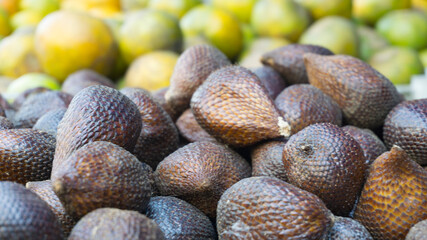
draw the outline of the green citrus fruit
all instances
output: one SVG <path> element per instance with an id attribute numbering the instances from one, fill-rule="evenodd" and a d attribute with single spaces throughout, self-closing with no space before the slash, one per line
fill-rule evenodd
<path id="1" fill-rule="evenodd" d="M 377 22 L 376 26 L 376 30 L 383 36 L 393 45 L 399 46 L 410 47 L 419 50 L 427 47 L 427 15 L 421 12 L 416 11 L 412 10 L 396 10 L 385 15 Z"/>
<path id="2" fill-rule="evenodd" d="M 404 47 L 400 47 L 390 46 L 392 47 L 387 47 L 373 55 L 369 61 L 369 64 L 389 79 L 393 83 L 397 85 L 405 84 L 409 84 L 412 75 L 418 74 L 422 74 L 424 70 L 423 65 L 419 57 L 418 53 L 414 50 L 410 48 Z"/>

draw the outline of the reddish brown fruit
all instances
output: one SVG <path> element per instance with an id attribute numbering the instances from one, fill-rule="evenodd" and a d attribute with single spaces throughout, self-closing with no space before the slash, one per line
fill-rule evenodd
<path id="1" fill-rule="evenodd" d="M 280 93 L 275 100 L 275 104 L 282 114 L 285 121 L 286 121 L 291 125 L 292 134 L 294 134 L 308 126 L 317 123 L 328 122 L 340 126 L 342 122 L 342 113 L 337 103 L 318 89 L 308 84 L 296 84 L 287 88 Z"/>
<path id="2" fill-rule="evenodd" d="M 132 152 L 140 134 L 142 125 L 141 118 L 138 108 L 131 100 L 115 89 L 99 85 L 84 88 L 74 97 L 58 127 L 57 134 L 57 142 L 54 161 L 53 162 L 52 177 L 54 177 L 55 172 L 61 168 L 61 164 L 75 151 L 84 145 L 91 142 L 98 141 L 108 141 L 122 147 L 128 151 Z"/>
<path id="3" fill-rule="evenodd" d="M 0 116 L 0 130 L 10 129 L 14 128 L 14 125 L 13 124 L 8 118 Z"/>
<path id="4" fill-rule="evenodd" d="M 317 196 L 278 179 L 275 177 L 254 177 L 243 179 L 228 189 L 222 196 L 218 205 L 217 224 L 219 239 L 264 239 L 268 240 L 283 239 L 325 239 L 329 230 L 332 226 L 333 222 L 333 216 L 323 203 Z"/>
<path id="5" fill-rule="evenodd" d="M 276 177 L 283 181 L 287 181 L 287 179 L 282 158 L 283 149 L 286 143 L 285 141 L 269 141 L 258 145 L 251 150 L 252 172 L 252 176 L 265 176 Z"/>
<path id="6" fill-rule="evenodd" d="M 148 206 L 146 215 L 157 223 L 164 234 L 166 239 L 174 240 L 183 239 L 196 239 L 213 240 L 217 239 L 214 227 L 208 217 L 195 207 L 183 200 L 173 197 L 160 196 L 151 198 Z"/>
<path id="7" fill-rule="evenodd" d="M 23 239 L 46 240 L 52 240 L 63 239 L 63 235 L 55 215 L 45 202 L 34 193 L 19 184 L 5 181 L 0 183 L 0 227 L 0 239 Z"/>
<path id="8" fill-rule="evenodd" d="M 344 118 L 348 124 L 363 128 L 375 129 L 383 125 L 385 119 L 389 111 L 401 101 L 399 94 L 394 86 L 389 80 L 366 63 L 357 58 L 345 55 L 323 56 L 311 53 L 305 53 L 304 58 L 310 84 L 318 88 L 337 102 L 343 112 Z"/>
<path id="9" fill-rule="evenodd" d="M 41 131 L 30 129 L 12 129 L 8 130 L 0 130 L 0 181 L 12 181 L 24 184 L 30 181 L 40 181 L 49 179 L 51 171 L 55 148 L 55 138 L 49 134 Z"/>
<path id="10" fill-rule="evenodd" d="M 26 188 L 37 194 L 39 197 L 47 203 L 49 207 L 54 213 L 58 219 L 65 236 L 68 236 L 74 226 L 76 222 L 72 217 L 65 212 L 65 209 L 59 199 L 56 195 L 53 190 L 52 185 L 50 180 L 44 180 L 46 181 L 30 182 L 26 183 Z"/>
<path id="11" fill-rule="evenodd" d="M 334 224 L 328 235 L 328 240 L 373 240 L 373 239 L 371 235 L 368 231 L 362 224 L 357 221 L 350 218 L 342 217 L 334 217 Z"/>
<path id="12" fill-rule="evenodd" d="M 331 51 L 325 48 L 319 46 L 311 45 L 295 44 L 291 44 L 274 50 L 264 54 L 261 59 L 261 62 L 266 65 L 271 67 L 280 73 L 286 80 L 288 84 L 293 84 L 308 83 L 308 79 L 303 57 L 303 53 L 315 53 L 321 55 L 334 55 Z"/>
<path id="13" fill-rule="evenodd" d="M 341 128 L 357 141 L 363 150 L 367 165 L 369 166 L 375 159 L 383 153 L 387 151 L 387 149 L 382 141 L 369 129 L 364 129 L 358 128 L 354 126 L 347 125 Z"/>
<path id="14" fill-rule="evenodd" d="M 130 88 L 121 89 L 121 92 L 136 104 L 139 110 L 143 127 L 139 136 L 133 153 L 136 155 L 139 160 L 146 163 L 155 169 L 159 162 L 163 160 L 167 156 L 178 148 L 179 138 L 178 130 L 170 117 L 162 107 L 156 102 L 153 99 L 148 91 L 142 89 Z"/>
<path id="15" fill-rule="evenodd" d="M 19 109 L 16 113 L 13 120 L 15 127 L 20 128 L 32 128 L 39 118 L 41 117 L 49 111 L 68 107 L 73 97 L 69 94 L 57 91 L 47 91 L 47 92 L 36 94 L 31 96 L 27 98 Z"/>
<path id="16" fill-rule="evenodd" d="M 410 157 L 412 159 L 422 165 L 427 165 L 427 98 L 415 100 L 405 101 L 398 105 L 388 114 L 383 127 L 383 137 L 386 144 L 389 148 L 394 145 L 401 147 Z"/>
<path id="17" fill-rule="evenodd" d="M 215 138 L 210 135 L 199 125 L 192 112 L 191 109 L 187 109 L 178 119 L 176 123 L 176 125 L 180 133 L 186 140 L 190 142 L 203 141 L 216 141 Z"/>
<path id="18" fill-rule="evenodd" d="M 156 223 L 142 214 L 135 211 L 123 210 L 112 208 L 101 208 L 103 209 L 98 209 L 91 212 L 82 218 L 73 229 L 68 239 L 71 240 L 95 240 L 99 239 L 108 240 L 126 239 L 139 240 L 165 240 L 164 235 Z"/>
<path id="19" fill-rule="evenodd" d="M 354 218 L 362 223 L 369 231 L 375 239 L 404 239 L 410 228 L 418 222 L 427 218 L 427 172 L 407 155 L 401 148 L 395 146 L 388 152 L 384 153 L 373 162 L 370 169 L 370 173 L 367 179 L 357 205 Z"/>
<path id="20" fill-rule="evenodd" d="M 73 73 L 69 75 L 62 85 L 62 91 L 74 96 L 81 90 L 87 87 L 97 85 L 101 85 L 113 88 L 115 88 L 115 84 L 111 80 L 100 74 L 95 71 L 88 69 L 83 69 L 85 70 L 80 70 Z"/>
<path id="21" fill-rule="evenodd" d="M 280 92 L 286 87 L 285 80 L 281 77 L 279 73 L 274 70 L 273 68 L 266 66 L 256 68 L 253 72 L 255 73 L 262 83 L 267 90 L 269 95 L 272 99 L 275 99 Z"/>
<path id="22" fill-rule="evenodd" d="M 233 66 L 223 68 L 211 74 L 208 78 L 197 90 L 193 95 L 191 102 L 191 107 L 194 115 L 197 121 L 207 132 L 218 140 L 234 147 L 243 147 L 252 145 L 263 140 L 286 136 L 290 136 L 290 128 L 288 123 L 284 122 L 272 99 L 268 96 L 268 92 L 254 73 L 245 68 L 237 66 Z"/>
<path id="23" fill-rule="evenodd" d="M 187 145 L 179 149 L 164 159 L 158 166 L 155 172 L 155 182 L 162 195 L 176 196 L 188 202 L 196 207 L 210 217 L 214 218 L 216 214 L 217 203 L 224 191 L 235 183 L 242 179 L 250 176 L 251 172 L 249 164 L 238 154 L 222 144 L 211 142 L 196 142 Z"/>
<path id="24" fill-rule="evenodd" d="M 405 240 L 425 240 L 427 236 L 427 219 L 422 221 L 421 221 L 416 224 L 412 227 L 411 228 L 406 236 Z"/>
<path id="25" fill-rule="evenodd" d="M 321 123 L 309 126 L 291 137 L 284 147 L 283 154 L 283 160 L 286 174 L 288 178 L 288 182 L 307 191 L 316 194 L 335 215 L 346 216 L 350 213 L 363 186 L 367 167 L 362 149 L 356 141 L 337 126 L 329 123 Z"/>
<path id="26" fill-rule="evenodd" d="M 124 149 L 112 143 L 101 141 L 97 141 L 88 144 L 75 151 L 62 165 L 56 174 L 52 178 L 52 183 L 54 191 L 62 202 L 68 214 L 77 219 L 98 208 L 111 207 L 123 209 L 136 210 L 140 212 L 145 212 L 152 192 L 151 187 L 152 180 L 150 179 L 152 170 L 147 164 L 141 162 L 133 155 Z"/>
<path id="27" fill-rule="evenodd" d="M 192 95 L 196 90 L 207 78 L 210 74 L 216 70 L 231 64 L 227 57 L 218 49 L 209 45 L 196 45 L 185 50 L 180 56 L 176 64 L 170 80 L 170 85 L 168 90 L 165 95 L 166 103 L 179 115 L 184 111 L 189 108 Z"/>

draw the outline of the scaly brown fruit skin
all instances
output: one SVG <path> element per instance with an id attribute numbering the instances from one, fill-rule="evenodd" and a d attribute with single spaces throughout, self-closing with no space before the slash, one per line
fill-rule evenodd
<path id="1" fill-rule="evenodd" d="M 282 158 L 283 149 L 287 141 L 267 141 L 269 142 L 262 143 L 256 146 L 251 149 L 252 172 L 252 176 L 265 176 L 276 177 L 283 181 L 287 181 L 287 178 L 283 163 Z"/>
<path id="2" fill-rule="evenodd" d="M 44 131 L 56 137 L 57 133 L 57 129 L 60 122 L 65 114 L 65 113 L 67 109 L 65 108 L 59 108 L 61 109 L 52 110 L 48 112 L 38 119 L 36 123 L 34 124 L 33 129 Z"/>
<path id="3" fill-rule="evenodd" d="M 79 219 L 89 212 L 98 208 L 109 207 L 124 209 L 135 210 L 143 213 L 146 209 L 152 193 L 151 183 L 152 185 L 152 169 L 146 164 L 141 162 L 133 155 L 124 149 L 110 142 L 98 141 L 87 144 L 76 151 L 64 162 L 61 168 L 52 180 L 53 189 L 63 204 L 67 213 L 71 215 L 74 219 Z"/>
<path id="4" fill-rule="evenodd" d="M 286 144 L 283 151 L 283 161 L 286 174 L 288 178 L 288 182 L 302 189 L 317 195 L 335 215 L 344 216 L 348 216 L 354 205 L 356 200 L 362 189 L 365 179 L 365 173 L 367 169 L 366 161 L 361 147 L 351 136 L 347 134 L 337 126 L 329 123 L 320 123 L 311 125 L 291 137 Z"/>
<path id="5" fill-rule="evenodd" d="M 222 196 L 218 204 L 217 217 L 217 224 L 219 239 L 264 239 L 268 240 L 281 239 L 326 239 L 327 234 L 333 223 L 333 216 L 323 203 L 317 196 L 278 179 L 271 177 L 262 176 L 243 179 L 228 189 Z"/>
<path id="6" fill-rule="evenodd" d="M 164 235 L 156 223 L 142 214 L 135 211 L 123 210 L 112 208 L 100 208 L 89 213 L 80 220 L 73 229 L 68 240 L 96 240 L 100 239 L 107 240 L 128 239 L 137 240 L 165 240 Z"/>
<path id="7" fill-rule="evenodd" d="M 198 239 L 213 240 L 217 239 L 216 232 L 212 223 L 207 216 L 194 206 L 178 198 L 166 196 L 160 196 L 151 198 L 148 206 L 146 215 L 157 223 L 164 234 L 166 239 L 170 240 L 187 239 Z"/>
<path id="8" fill-rule="evenodd" d="M 13 123 L 7 118 L 2 116 L 0 116 L 0 130 L 13 129 L 14 127 Z"/>
<path id="9" fill-rule="evenodd" d="M 203 141 L 216 141 L 215 138 L 210 135 L 199 125 L 192 112 L 191 109 L 187 109 L 178 119 L 176 122 L 176 125 L 180 133 L 186 140 L 190 142 Z"/>
<path id="10" fill-rule="evenodd" d="M 42 93 L 36 94 L 29 97 L 24 101 L 22 105 L 16 113 L 13 120 L 15 127 L 20 128 L 32 128 L 39 118 L 48 112 L 52 110 L 63 108 L 67 108 L 72 100 L 73 97 L 69 94 L 57 91 L 48 91 Z"/>
<path id="11" fill-rule="evenodd" d="M 347 124 L 362 128 L 374 129 L 382 126 L 389 111 L 401 101 L 401 97 L 394 86 L 389 80 L 366 63 L 361 60 L 351 56 L 343 55 L 323 56 L 307 52 L 304 56 L 304 60 L 310 84 L 318 88 L 337 102 L 341 109 L 345 120 Z"/>
<path id="12" fill-rule="evenodd" d="M 356 140 L 359 144 L 363 150 L 367 165 L 369 166 L 375 159 L 383 153 L 387 151 L 387 149 L 383 142 L 379 139 L 377 135 L 369 129 L 363 129 L 355 127 L 356 126 L 347 125 L 341 128 Z"/>
<path id="13" fill-rule="evenodd" d="M 288 84 L 295 84 L 308 83 L 308 78 L 305 65 L 304 64 L 303 53 L 315 53 L 321 55 L 335 55 L 331 51 L 325 48 L 318 46 L 313 45 L 295 44 L 291 44 L 266 53 L 262 56 L 261 61 L 263 64 L 271 67 L 281 74 L 286 80 Z"/>
<path id="14" fill-rule="evenodd" d="M 282 114 L 285 121 L 287 121 L 291 126 L 292 135 L 308 126 L 317 123 L 328 122 L 340 126 L 342 123 L 342 113 L 340 108 L 336 102 L 317 88 L 308 84 L 296 84 L 287 88 L 280 93 L 275 100 L 275 104 Z"/>
<path id="15" fill-rule="evenodd" d="M 178 130 L 170 117 L 164 109 L 156 102 L 153 99 L 148 91 L 142 89 L 130 88 L 125 88 L 120 91 L 137 105 L 141 116 L 142 125 L 142 129 L 135 146 L 134 153 L 139 160 L 146 163 L 155 169 L 160 161 L 173 152 L 178 148 L 179 138 Z"/>
<path id="16" fill-rule="evenodd" d="M 28 129 L 10 129 L 8 130 L 0 130 L 0 181 L 12 181 L 24 184 L 30 181 L 40 181 L 49 179 L 51 171 L 55 148 L 55 138 L 49 134 L 38 130 Z"/>
<path id="17" fill-rule="evenodd" d="M 252 145 L 263 140 L 271 139 L 287 135 L 290 131 L 281 134 L 282 129 L 279 126 L 279 119 L 283 120 L 272 99 L 268 96 L 268 92 L 262 84 L 257 76 L 249 70 L 245 68 L 237 66 L 232 66 L 223 68 L 211 74 L 208 78 L 197 90 L 193 95 L 191 102 L 191 108 L 197 121 L 207 132 L 218 140 L 228 145 L 236 147 L 244 147 Z"/>
<path id="18" fill-rule="evenodd" d="M 83 69 L 85 70 L 80 70 L 73 73 L 69 75 L 62 85 L 61 90 L 73 96 L 77 94 L 81 90 L 87 87 L 97 85 L 101 85 L 106 86 L 112 88 L 116 88 L 115 84 L 111 80 L 100 74 L 95 71 L 88 69 Z"/>
<path id="19" fill-rule="evenodd" d="M 2 181 L 0 184 L 0 235 L 0 239 L 23 239 L 46 240 L 54 240 L 63 239 L 63 235 L 57 219 L 55 215 L 45 202 L 34 193 L 17 183 Z"/>
<path id="20" fill-rule="evenodd" d="M 140 134 L 142 125 L 141 118 L 138 108 L 131 100 L 115 89 L 99 85 L 84 88 L 74 97 L 60 123 L 57 130 L 57 142 L 52 171 L 52 179 L 56 171 L 60 169 L 64 161 L 75 151 L 84 145 L 91 142 L 98 141 L 108 141 L 122 147 L 128 151 L 133 152 L 135 145 Z"/>
<path id="21" fill-rule="evenodd" d="M 343 217 L 339 217 L 335 216 L 334 219 L 334 224 L 328 235 L 328 240 L 362 240 L 360 239 L 367 240 L 373 240 L 372 236 L 371 235 L 368 231 L 362 224 L 357 221 L 350 218 Z"/>
<path id="22" fill-rule="evenodd" d="M 214 218 L 216 214 L 217 203 L 224 191 L 238 181 L 251 175 L 251 169 L 248 163 L 239 155 L 228 147 L 218 143 L 212 142 L 196 142 L 187 145 L 179 149 L 164 159 L 158 166 L 155 172 L 155 182 L 162 195 L 176 196 L 188 202 L 198 208 L 209 217 Z"/>
<path id="23" fill-rule="evenodd" d="M 60 224 L 65 237 L 67 237 L 76 223 L 78 223 L 71 216 L 66 213 L 65 209 L 59 199 L 54 192 L 52 185 L 50 180 L 44 180 L 46 181 L 30 182 L 26 183 L 26 188 L 37 194 L 39 197 L 47 203 L 49 207 L 54 213 L 59 221 Z"/>
<path id="24" fill-rule="evenodd" d="M 370 169 L 370 173 L 365 184 L 356 208 L 354 219 L 362 223 L 369 231 L 375 239 L 385 239 L 389 240 L 398 239 L 404 239 L 410 228 L 418 222 L 427 218 L 427 172 L 407 155 L 401 148 L 395 146 L 388 152 L 384 153 L 373 162 Z"/>
<path id="25" fill-rule="evenodd" d="M 266 66 L 256 68 L 256 69 L 252 71 L 255 73 L 269 93 L 269 96 L 274 100 L 277 96 L 286 86 L 285 80 L 281 77 L 279 73 L 274 70 L 273 68 Z"/>
<path id="26" fill-rule="evenodd" d="M 390 148 L 391 146 L 396 145 L 402 148 L 410 157 L 412 159 L 422 165 L 427 165 L 427 98 L 415 100 L 405 101 L 398 105 L 388 114 L 383 127 L 383 136 L 386 146 Z"/>
<path id="27" fill-rule="evenodd" d="M 170 80 L 170 85 L 165 95 L 166 103 L 176 112 L 178 116 L 187 109 L 189 108 L 191 97 L 196 90 L 207 78 L 210 74 L 216 70 L 231 64 L 227 57 L 218 49 L 209 45 L 203 44 L 190 47 L 183 52 L 178 59 Z"/>
<path id="28" fill-rule="evenodd" d="M 425 240 L 427 235 L 427 219 L 422 221 L 421 221 L 416 224 L 412 227 L 411 228 L 406 236 L 405 240 Z"/>

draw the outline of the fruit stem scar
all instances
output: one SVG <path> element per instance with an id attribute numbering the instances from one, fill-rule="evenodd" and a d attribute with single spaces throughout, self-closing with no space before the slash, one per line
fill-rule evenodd
<path id="1" fill-rule="evenodd" d="M 288 122 L 284 121 L 285 120 L 281 117 L 278 117 L 278 121 L 279 131 L 281 135 L 285 137 L 289 137 L 291 134 L 291 127 Z"/>

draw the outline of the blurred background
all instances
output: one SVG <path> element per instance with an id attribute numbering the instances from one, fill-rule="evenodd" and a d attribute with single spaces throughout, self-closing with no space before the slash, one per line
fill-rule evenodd
<path id="1" fill-rule="evenodd" d="M 91 69 L 115 81 L 119 87 L 138 87 L 153 91 L 167 87 L 175 64 L 181 52 L 188 47 L 200 43 L 209 43 L 221 50 L 234 63 L 253 69 L 261 66 L 260 57 L 263 53 L 291 43 L 313 44 L 323 46 L 338 54 L 345 54 L 357 57 L 368 63 L 391 80 L 408 99 L 427 97 L 427 7 L 427 0 L 204 0 L 0 0 L 0 92 L 10 100 L 27 89 L 37 87 L 60 89 L 63 82 L 71 74 L 82 69 Z"/>

